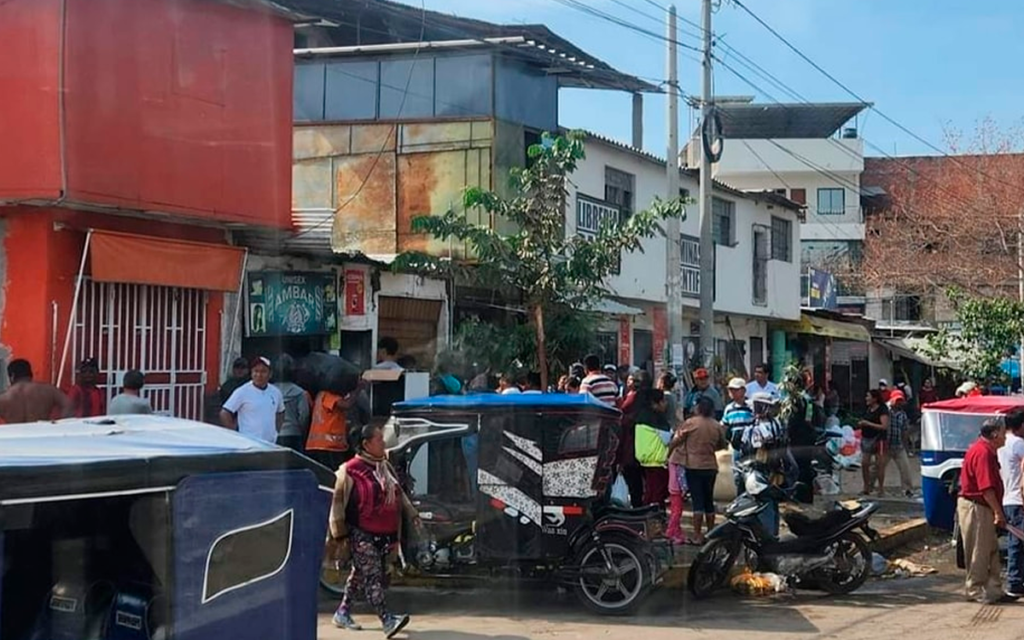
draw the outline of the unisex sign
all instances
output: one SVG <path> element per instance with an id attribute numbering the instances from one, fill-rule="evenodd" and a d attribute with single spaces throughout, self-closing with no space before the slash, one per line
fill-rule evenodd
<path id="1" fill-rule="evenodd" d="M 248 337 L 273 336 L 302 336 L 332 334 L 338 330 L 337 290 L 334 272 L 269 272 L 248 273 L 247 294 L 247 333 Z"/>

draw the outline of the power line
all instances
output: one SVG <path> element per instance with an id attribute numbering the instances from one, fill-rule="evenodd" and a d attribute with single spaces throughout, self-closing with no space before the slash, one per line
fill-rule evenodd
<path id="1" fill-rule="evenodd" d="M 678 46 L 699 53 L 703 53 L 700 48 L 680 41 L 676 39 L 671 39 L 659 33 L 649 30 L 623 19 L 603 11 L 594 8 L 582 3 L 578 0 L 553 0 L 557 3 L 570 8 L 630 30 L 664 42 L 672 42 Z"/>
<path id="2" fill-rule="evenodd" d="M 805 54 L 764 20 L 750 9 L 740 0 L 731 0 L 787 47 L 816 70 L 857 100 L 868 105 L 868 102 Z M 956 157 L 925 139 L 870 103 L 868 108 L 874 111 L 887 122 L 939 154 L 950 159 L 965 168 L 975 170 L 974 168 L 967 167 Z M 1024 192 L 1023 186 L 1000 180 L 983 172 L 977 171 L 982 175 Z"/>
<path id="3" fill-rule="evenodd" d="M 293 240 L 318 230 L 329 222 L 333 223 L 337 218 L 338 214 L 357 198 L 365 188 L 391 141 L 396 136 L 399 123 L 395 122 L 389 130 L 388 134 L 356 191 L 330 215 L 311 227 L 292 236 Z M 402 96 L 395 118 L 400 119 L 409 93 L 409 89 L 416 66 L 417 59 L 422 46 L 417 46 L 413 55 Z M 421 0 L 421 15 L 420 34 L 418 42 L 422 43 L 426 31 L 427 17 L 425 0 Z"/>

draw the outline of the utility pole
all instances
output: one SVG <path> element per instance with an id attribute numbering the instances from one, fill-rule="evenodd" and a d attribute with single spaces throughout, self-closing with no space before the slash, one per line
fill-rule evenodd
<path id="1" fill-rule="evenodd" d="M 670 352 L 667 364 L 678 374 L 684 364 L 682 360 L 683 344 L 681 245 L 680 219 L 673 217 L 666 222 L 667 247 L 666 266 L 668 337 Z M 677 8 L 673 5 L 668 8 L 667 27 L 667 124 L 668 138 L 666 156 L 666 200 L 670 201 L 679 197 L 680 188 L 678 125 L 679 87 L 677 61 Z"/>
<path id="2" fill-rule="evenodd" d="M 699 209 L 700 229 L 700 334 L 701 362 L 706 366 L 711 365 L 714 352 L 714 284 L 715 267 L 712 206 L 712 161 L 709 156 L 710 146 L 715 141 L 711 139 L 712 97 L 712 0 L 702 0 L 703 53 L 702 68 L 702 105 L 701 142 L 699 176 L 700 205 Z"/>
<path id="3" fill-rule="evenodd" d="M 1019 301 L 1024 305 L 1024 208 L 1018 215 L 1018 253 L 1017 257 L 1018 267 L 1018 287 Z M 1022 387 L 1022 392 L 1024 392 L 1024 336 L 1021 336 L 1019 351 L 1019 371 Z M 1011 381 L 1011 391 L 1012 389 L 1012 379 Z"/>

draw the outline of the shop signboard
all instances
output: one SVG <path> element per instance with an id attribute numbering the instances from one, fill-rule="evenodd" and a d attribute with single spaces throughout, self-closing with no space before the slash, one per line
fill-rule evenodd
<path id="1" fill-rule="evenodd" d="M 838 307 L 836 281 L 834 275 L 826 271 L 813 268 L 808 268 L 808 307 L 816 309 L 823 309 L 834 310 Z"/>
<path id="2" fill-rule="evenodd" d="M 248 273 L 246 291 L 247 337 L 276 336 L 310 336 L 336 333 L 338 326 L 337 291 L 334 272 L 296 272 L 263 271 Z"/>

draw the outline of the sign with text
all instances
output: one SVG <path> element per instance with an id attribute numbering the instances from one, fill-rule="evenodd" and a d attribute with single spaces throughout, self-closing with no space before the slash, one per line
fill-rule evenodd
<path id="1" fill-rule="evenodd" d="M 306 336 L 332 334 L 338 329 L 337 289 L 334 272 L 289 272 L 266 271 L 249 273 L 247 277 L 246 299 L 247 315 L 247 337 L 273 336 Z"/>
<path id="2" fill-rule="evenodd" d="M 619 353 L 618 362 L 621 364 L 626 364 L 631 362 L 631 320 L 627 317 L 622 317 L 619 321 Z"/>
<path id="3" fill-rule="evenodd" d="M 808 268 L 808 308 L 835 310 L 838 305 L 836 283 L 834 275 L 826 271 L 813 268 Z"/>
<path id="4" fill-rule="evenodd" d="M 615 205 L 581 194 L 576 195 L 576 228 L 578 234 L 591 238 L 597 235 L 603 225 L 612 222 L 617 223 L 620 219 L 620 209 Z"/>
<path id="5" fill-rule="evenodd" d="M 657 369 L 661 369 L 665 367 L 666 348 L 668 339 L 668 321 L 666 308 L 656 305 L 653 309 L 653 348 L 655 365 Z"/>
<path id="6" fill-rule="evenodd" d="M 344 295 L 345 305 L 344 314 L 347 316 L 364 316 L 366 311 L 365 298 L 365 280 L 366 272 L 360 269 L 346 269 L 344 272 Z"/>

